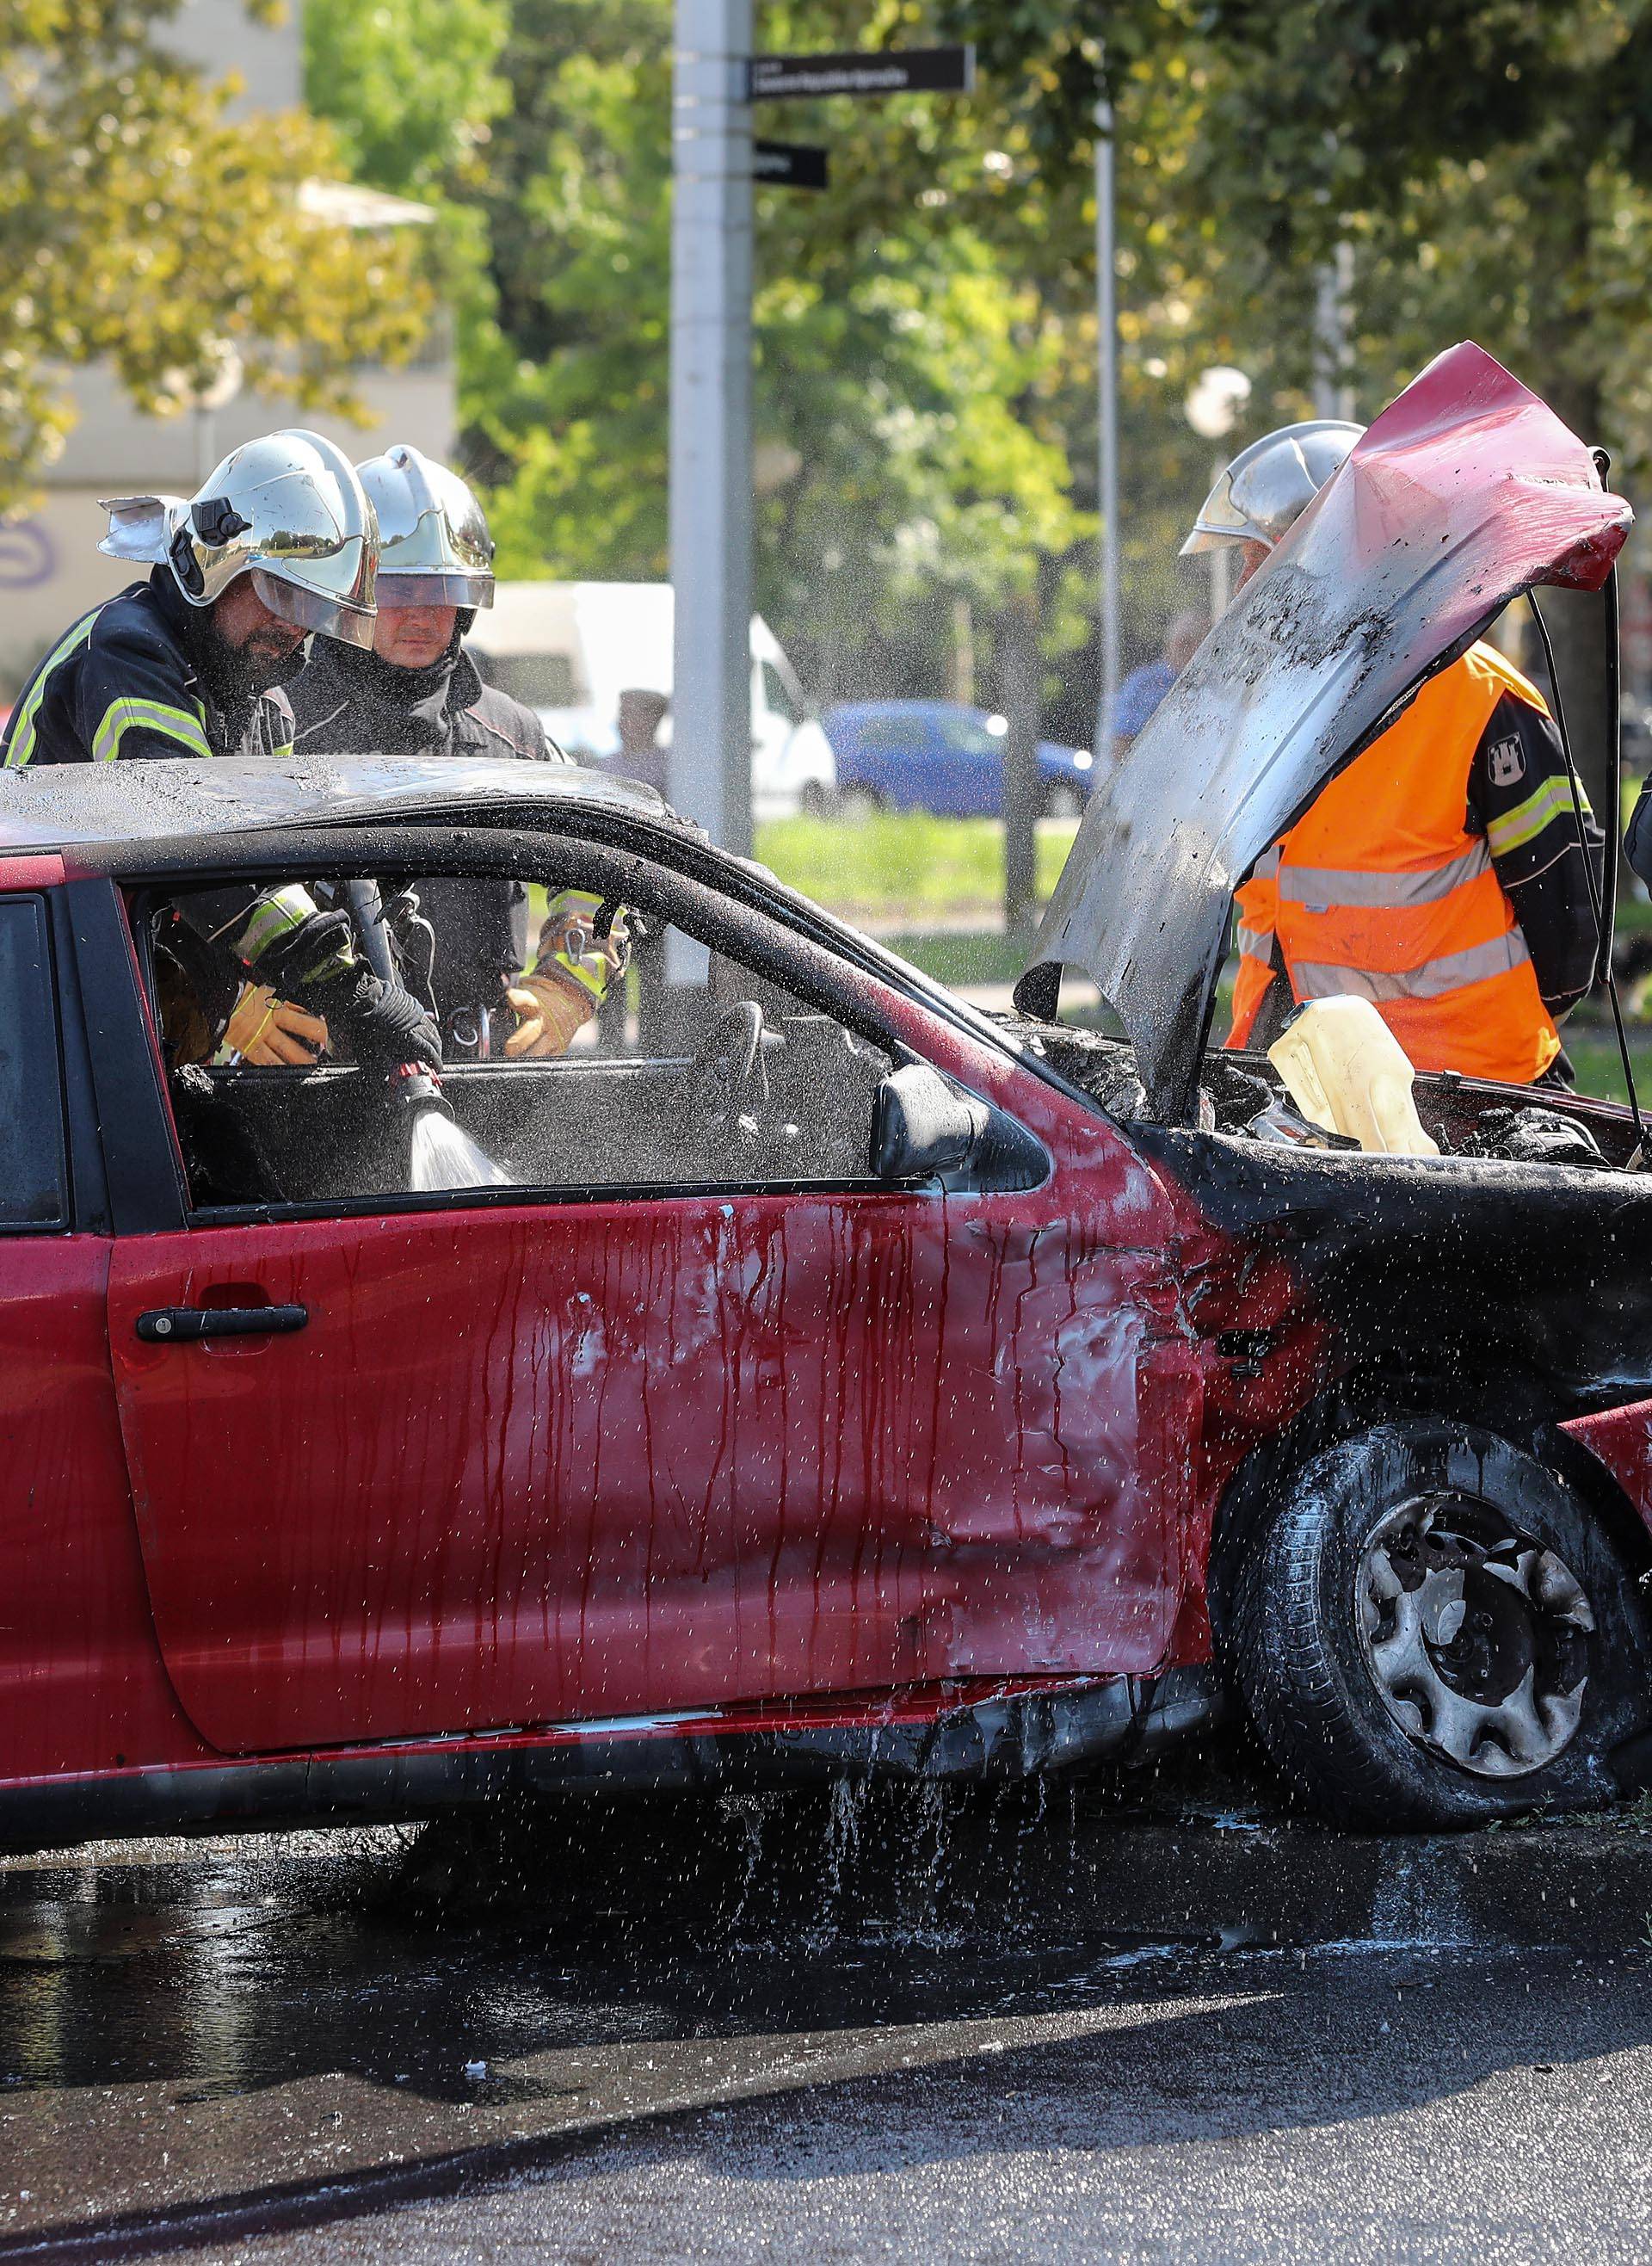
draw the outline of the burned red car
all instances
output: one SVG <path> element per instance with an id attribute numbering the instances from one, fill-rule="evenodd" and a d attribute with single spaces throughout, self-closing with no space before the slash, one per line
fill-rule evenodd
<path id="1" fill-rule="evenodd" d="M 1583 448 L 1496 366 L 1463 349 L 1401 397 L 1214 636 L 1083 828 L 1017 1016 L 987 1019 L 621 782 L 537 765 L 171 764 L 30 770 L 0 787 L 0 1837 L 13 1846 L 242 1822 L 428 1815 L 454 1804 L 571 1787 L 745 1786 L 860 1772 L 998 1778 L 1141 1756 L 1237 1696 L 1289 1778 L 1332 1815 L 1414 1824 L 1603 1798 L 1641 1780 L 1651 1717 L 1645 1400 L 1652 1396 L 1652 1197 L 1624 1111 L 1546 1094 L 1576 1140 L 1570 1162 L 1531 1163 L 1520 1137 L 1532 1094 L 1440 1078 L 1418 1084 L 1437 1159 L 1282 1147 L 1255 1129 L 1280 1086 L 1266 1059 L 1204 1051 L 1229 895 L 1259 849 L 1422 679 L 1532 582 L 1601 583 L 1628 523 Z M 491 1163 L 486 1186 L 410 1186 L 410 1094 L 344 1062 L 307 1069 L 180 1060 L 158 944 L 191 894 L 252 877 L 330 888 L 367 874 L 386 895 L 457 882 L 593 892 L 653 932 L 643 979 L 560 1059 L 450 1061 L 443 1105 Z M 1126 1020 L 1121 1041 L 1057 1020 L 1059 966 L 1085 965 Z"/>

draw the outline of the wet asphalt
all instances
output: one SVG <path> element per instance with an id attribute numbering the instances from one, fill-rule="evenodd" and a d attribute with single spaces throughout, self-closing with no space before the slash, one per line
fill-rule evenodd
<path id="1" fill-rule="evenodd" d="M 1641 2259 L 1652 2247 L 1652 1954 L 1626 1947 L 1553 1950 L 1404 1941 L 1284 1951 L 1210 1935 L 1160 1941 L 1109 1929 L 1093 1886 L 1131 1821 L 1074 1802 L 918 1800 L 667 1806 L 470 1828 L 111 1848 L 0 1866 L 0 2258 L 369 2261 Z"/>

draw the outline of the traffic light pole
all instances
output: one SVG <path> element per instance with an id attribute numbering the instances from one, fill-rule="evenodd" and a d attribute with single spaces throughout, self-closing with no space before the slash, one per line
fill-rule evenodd
<path id="1" fill-rule="evenodd" d="M 726 848 L 740 855 L 750 851 L 751 401 L 752 398 L 753 153 L 746 75 L 752 46 L 752 0 L 676 0 L 672 134 L 674 186 L 670 348 L 669 552 L 675 603 L 673 711 L 668 773 L 671 802 Z"/>

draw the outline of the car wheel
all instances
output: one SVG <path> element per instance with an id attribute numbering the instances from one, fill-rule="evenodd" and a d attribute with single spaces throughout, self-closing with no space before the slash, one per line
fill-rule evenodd
<path id="1" fill-rule="evenodd" d="M 840 816 L 852 822 L 862 823 L 877 815 L 881 808 L 881 799 L 873 788 L 860 785 L 854 785 L 842 790 L 838 797 L 837 807 Z"/>
<path id="2" fill-rule="evenodd" d="M 1271 1524 L 1256 1537 L 1239 1572 L 1232 1634 L 1232 1667 L 1262 1746 L 1286 1781 L 1315 1807 L 1344 1823 L 1430 1828 L 1469 1825 L 1541 1805 L 1594 1807 L 1618 1795 L 1611 1754 L 1645 1725 L 1652 1651 L 1633 1575 L 1597 1522 L 1575 1495 L 1540 1464 L 1490 1433 L 1436 1420 L 1410 1417 L 1379 1426 L 1319 1452 L 1289 1480 Z"/>
<path id="3" fill-rule="evenodd" d="M 1047 788 L 1043 803 L 1043 815 L 1053 820 L 1071 821 L 1082 816 L 1085 807 L 1085 799 L 1076 788 L 1064 783 L 1057 782 Z"/>

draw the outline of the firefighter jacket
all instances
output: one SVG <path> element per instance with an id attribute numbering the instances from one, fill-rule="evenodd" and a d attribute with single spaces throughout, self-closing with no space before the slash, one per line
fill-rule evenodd
<path id="1" fill-rule="evenodd" d="M 278 757 L 289 751 L 292 718 L 283 692 L 252 692 L 229 682 L 214 662 L 207 618 L 186 602 L 165 566 L 156 566 L 149 577 L 84 615 L 55 643 L 26 686 L 0 738 L 0 764 L 11 769 L 41 763 L 237 755 Z"/>
<path id="2" fill-rule="evenodd" d="M 208 616 L 186 603 L 165 566 L 156 566 L 149 577 L 81 617 L 55 644 L 24 689 L 0 740 L 0 767 L 17 769 L 33 764 L 238 756 L 279 759 L 291 753 L 292 718 L 285 691 L 250 690 L 214 647 Z M 304 890 L 296 887 L 262 889 L 250 884 L 191 893 L 181 920 L 200 942 L 230 954 L 225 979 L 211 987 L 216 999 L 240 969 L 255 973 L 259 955 L 272 942 L 291 932 L 318 910 Z M 341 973 L 354 962 L 346 951 L 318 973 Z"/>
<path id="3" fill-rule="evenodd" d="M 453 643 L 438 662 L 419 671 L 392 666 L 374 654 L 318 641 L 311 661 L 291 687 L 298 753 L 515 758 L 567 764 L 531 710 L 484 683 L 457 632 Z M 431 987 L 443 1028 L 500 1007 L 504 990 L 521 973 L 529 953 L 527 893 L 520 883 L 449 875 L 416 881 L 421 915 L 435 934 Z M 537 952 L 595 1001 L 601 998 L 610 973 L 607 958 L 589 948 L 597 901 L 578 891 L 553 895 Z"/>
<path id="4" fill-rule="evenodd" d="M 1238 895 L 1239 961 L 1229 1047 L 1262 1042 L 1276 1031 L 1291 1001 L 1345 993 L 1371 999 L 1416 1067 L 1528 1084 L 1546 1071 L 1561 1051 L 1556 1021 L 1590 986 L 1597 945 L 1578 837 L 1579 813 L 1558 737 L 1541 695 L 1502 657 L 1482 642 L 1426 683 L 1397 722 L 1325 788 L 1303 818 L 1271 849 Z M 1585 806 L 1582 814 L 1590 857 L 1598 858 L 1602 838 Z"/>

